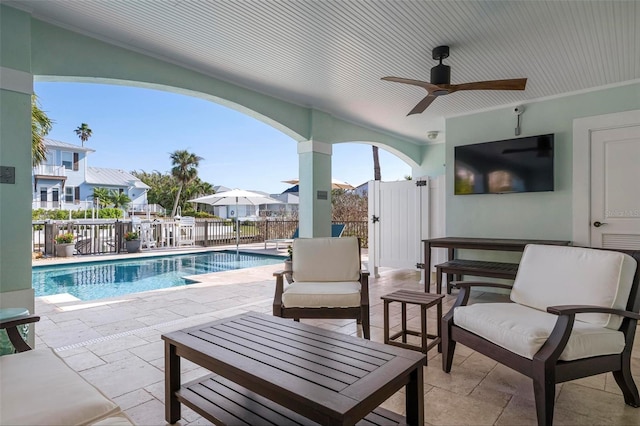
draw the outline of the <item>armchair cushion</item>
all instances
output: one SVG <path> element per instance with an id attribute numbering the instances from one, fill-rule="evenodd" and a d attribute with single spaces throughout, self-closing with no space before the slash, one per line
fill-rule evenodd
<path id="1" fill-rule="evenodd" d="M 80 425 L 91 424 L 112 415 L 120 414 L 120 407 L 113 402 L 66 365 L 64 361 L 49 349 L 40 349 L 0 357 L 0 371 L 2 378 L 0 385 L 0 424 L 15 425 Z M 125 424 L 126 418 L 122 416 L 120 424 Z"/>
<path id="2" fill-rule="evenodd" d="M 495 344 L 524 357 L 530 359 L 538 352 L 550 335 L 559 316 L 515 303 L 478 303 L 471 305 L 454 308 L 454 323 L 459 326 L 490 341 Z M 625 346 L 624 333 L 586 322 L 576 321 L 567 344 L 559 359 L 566 361 L 596 356 L 621 353 Z"/>
<path id="3" fill-rule="evenodd" d="M 359 245 L 358 239 L 354 237 L 343 237 L 341 238 L 299 238 L 293 241 L 293 280 L 297 282 L 333 282 L 356 281 L 360 280 L 360 271 L 361 267 Z"/>
<path id="4" fill-rule="evenodd" d="M 528 245 L 523 254 L 511 294 L 511 301 L 546 312 L 547 306 L 560 305 L 592 305 L 625 310 L 637 262 L 630 256 L 621 252 L 575 247 L 540 245 Z M 577 315 L 576 320 L 616 330 L 621 326 L 622 318 L 616 315 L 590 313 Z"/>
<path id="5" fill-rule="evenodd" d="M 287 308 L 297 307 L 304 308 L 318 308 L 322 307 L 333 308 L 358 307 L 361 305 L 361 284 L 357 281 L 351 281 L 347 282 L 295 282 L 287 287 L 284 291 L 282 297 L 282 303 Z"/>

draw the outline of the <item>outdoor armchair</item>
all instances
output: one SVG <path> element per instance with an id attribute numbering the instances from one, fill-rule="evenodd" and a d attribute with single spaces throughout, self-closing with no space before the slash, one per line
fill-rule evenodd
<path id="1" fill-rule="evenodd" d="M 552 425 L 556 384 L 611 371 L 624 396 L 625 403 L 634 407 L 640 406 L 640 398 L 631 373 L 631 354 L 640 307 L 638 263 L 640 259 L 640 251 L 630 252 L 573 247 L 528 245 L 523 254 L 513 286 L 480 282 L 458 282 L 454 285 L 461 290 L 455 304 L 442 320 L 443 339 L 443 371 L 451 372 L 455 347 L 458 342 L 532 378 L 537 416 L 539 425 Z M 479 303 L 467 305 L 471 289 L 476 286 L 511 288 L 510 297 L 512 303 Z"/>
<path id="2" fill-rule="evenodd" d="M 276 271 L 276 288 L 273 305 L 273 315 L 298 320 L 302 318 L 352 318 L 361 323 L 364 338 L 370 339 L 368 280 L 369 273 L 361 270 L 360 241 L 355 237 L 346 237 L 342 238 L 298 238 L 293 241 L 292 283 L 284 288 L 284 271 Z"/>
<path id="3" fill-rule="evenodd" d="M 122 412 L 120 407 L 68 366 L 62 358 L 49 348 L 34 350 L 23 340 L 18 331 L 19 326 L 39 321 L 39 317 L 35 315 L 24 315 L 0 321 L 0 329 L 6 329 L 11 342 L 17 353 L 0 356 L 0 425 L 61 425 L 130 426 L 133 422 Z"/>

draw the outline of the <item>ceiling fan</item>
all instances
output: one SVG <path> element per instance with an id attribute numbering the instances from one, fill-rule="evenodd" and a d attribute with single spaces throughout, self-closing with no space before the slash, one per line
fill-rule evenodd
<path id="1" fill-rule="evenodd" d="M 432 54 L 433 59 L 439 61 L 439 65 L 434 66 L 431 70 L 431 82 L 427 82 L 396 77 L 382 77 L 383 80 L 413 85 L 425 88 L 428 93 L 407 115 L 421 113 L 439 96 L 446 95 L 457 91 L 468 90 L 525 90 L 527 78 L 485 81 L 459 84 L 450 84 L 450 67 L 446 65 L 442 64 L 442 60 L 449 57 L 449 46 L 439 46 L 433 49 Z"/>

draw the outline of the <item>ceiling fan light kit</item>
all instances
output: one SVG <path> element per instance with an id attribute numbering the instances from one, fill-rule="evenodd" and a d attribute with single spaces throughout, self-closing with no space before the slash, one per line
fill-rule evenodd
<path id="1" fill-rule="evenodd" d="M 432 54 L 433 59 L 439 61 L 439 64 L 431 68 L 430 78 L 430 82 L 422 81 L 390 76 L 382 78 L 383 80 L 413 85 L 424 88 L 429 94 L 424 98 L 410 111 L 408 115 L 422 113 L 437 97 L 449 94 L 457 91 L 470 90 L 525 90 L 527 78 L 484 81 L 459 84 L 450 84 L 450 77 L 451 71 L 449 66 L 442 64 L 442 60 L 449 57 L 449 46 L 439 46 L 433 49 Z"/>

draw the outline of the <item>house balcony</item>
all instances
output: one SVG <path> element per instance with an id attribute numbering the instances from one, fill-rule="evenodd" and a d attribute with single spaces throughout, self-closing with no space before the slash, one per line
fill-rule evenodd
<path id="1" fill-rule="evenodd" d="M 33 175 L 36 176 L 59 178 L 66 177 L 66 170 L 64 166 L 50 165 L 41 164 L 37 166 L 33 167 Z"/>
<path id="2" fill-rule="evenodd" d="M 66 170 L 64 166 L 51 165 L 42 164 L 34 167 L 32 172 L 34 179 L 34 191 L 36 190 L 38 181 L 44 179 L 53 180 L 57 180 L 62 181 L 63 185 L 67 178 L 66 174 Z"/>

